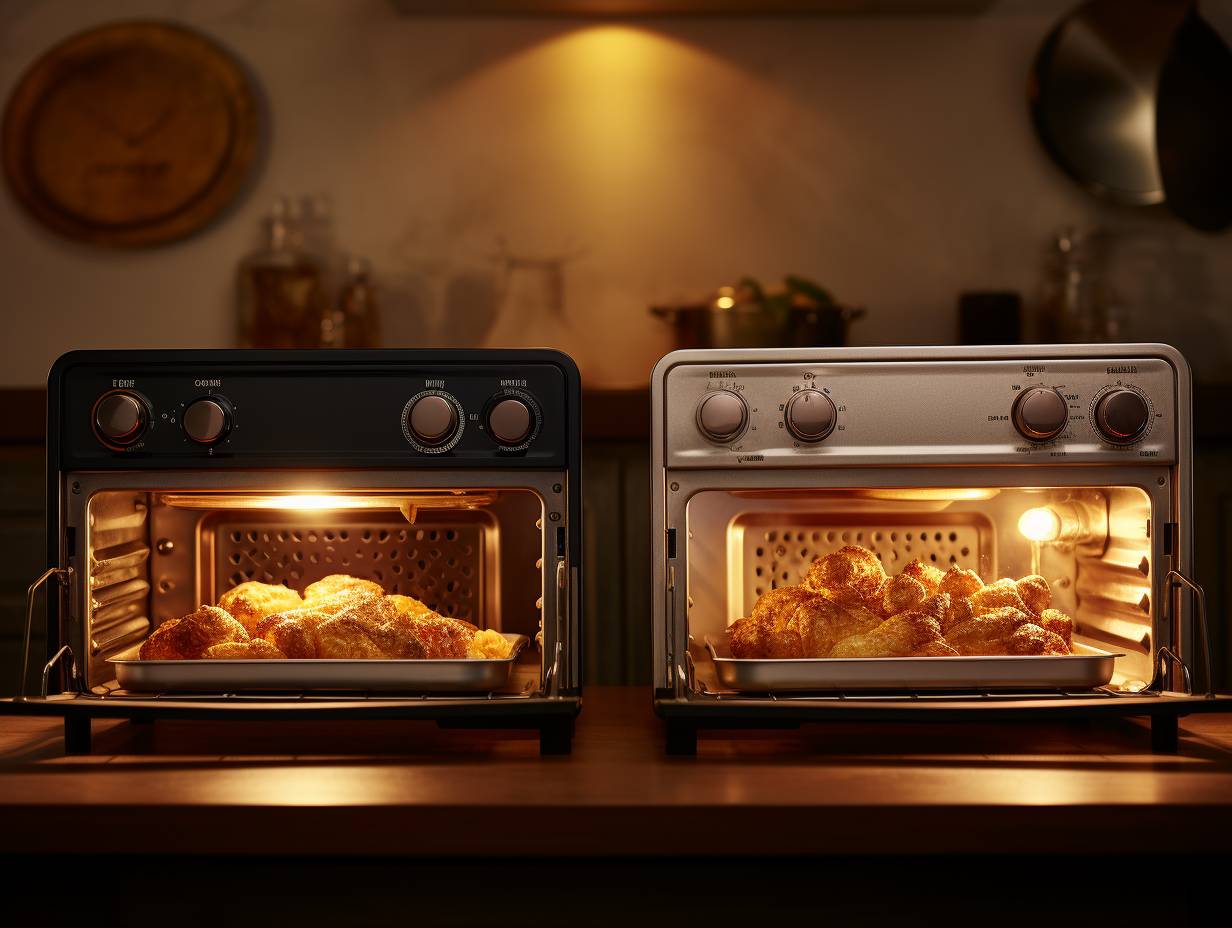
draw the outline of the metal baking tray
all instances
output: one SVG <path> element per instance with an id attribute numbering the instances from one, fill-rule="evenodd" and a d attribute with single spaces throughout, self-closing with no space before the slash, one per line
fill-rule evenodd
<path id="1" fill-rule="evenodd" d="M 731 658 L 728 637 L 706 635 L 704 641 L 713 661 L 719 683 L 725 688 L 743 692 L 772 692 L 888 690 L 909 691 L 1091 689 L 1110 683 L 1116 658 L 1125 655 L 1076 644 L 1077 653 L 1060 656 L 975 656 L 864 658 L 743 659 Z"/>
<path id="2" fill-rule="evenodd" d="M 144 692 L 193 692 L 298 691 L 302 690 L 435 693 L 458 692 L 488 692 L 506 687 L 518 656 L 529 641 L 524 635 L 503 634 L 513 647 L 508 659 L 383 660 L 297 659 L 180 660 L 139 660 L 137 645 L 108 661 L 115 667 L 117 681 L 124 690 Z"/>

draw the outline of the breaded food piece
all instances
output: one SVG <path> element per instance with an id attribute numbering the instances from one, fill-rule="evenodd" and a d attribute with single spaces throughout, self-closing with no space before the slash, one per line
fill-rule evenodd
<path id="1" fill-rule="evenodd" d="M 965 598 L 970 596 L 984 587 L 983 581 L 975 571 L 963 569 L 955 565 L 946 572 L 938 586 L 938 591 L 949 594 L 952 599 Z"/>
<path id="2" fill-rule="evenodd" d="M 378 583 L 349 575 L 341 574 L 333 574 L 325 577 L 305 587 L 303 597 L 306 603 L 330 597 L 336 594 L 351 591 L 364 591 L 383 596 L 385 591 Z"/>
<path id="3" fill-rule="evenodd" d="M 935 566 L 924 562 L 918 559 L 914 559 L 899 572 L 898 577 L 911 577 L 924 585 L 930 595 L 938 592 L 945 573 Z"/>
<path id="4" fill-rule="evenodd" d="M 218 605 L 240 622 L 251 635 L 261 619 L 272 614 L 296 608 L 302 605 L 302 598 L 298 592 L 281 585 L 268 584 L 258 581 L 247 581 L 227 591 L 219 598 Z"/>
<path id="5" fill-rule="evenodd" d="M 946 642 L 961 655 L 997 655 L 1006 653 L 1010 636 L 1020 627 L 1033 621 L 1033 617 L 1025 611 L 1008 605 L 990 611 L 971 616 L 952 625 L 945 633 Z"/>
<path id="6" fill-rule="evenodd" d="M 211 647 L 204 652 L 203 657 L 207 659 L 235 660 L 240 659 L 245 660 L 260 659 L 264 660 L 279 659 L 285 659 L 286 655 L 282 651 L 266 640 L 258 638 L 247 641 L 241 641 L 225 642 Z"/>
<path id="7" fill-rule="evenodd" d="M 896 576 L 887 580 L 881 588 L 878 606 L 882 615 L 888 617 L 914 609 L 920 605 L 929 595 L 929 588 L 921 581 L 903 572 Z"/>
<path id="8" fill-rule="evenodd" d="M 226 642 L 249 640 L 249 636 L 243 625 L 221 608 L 204 605 L 193 612 L 179 619 L 162 623 L 143 644 L 139 653 L 140 659 L 151 660 L 200 659 L 208 648 Z"/>
<path id="9" fill-rule="evenodd" d="M 1046 579 L 1038 575 L 1031 575 L 1019 579 L 1015 585 L 1015 590 L 1031 613 L 1038 616 L 1051 605 L 1051 591 Z"/>
<path id="10" fill-rule="evenodd" d="M 839 605 L 859 605 L 868 608 L 875 608 L 878 593 L 886 579 L 886 574 L 879 559 L 868 548 L 848 545 L 813 562 L 805 575 L 802 585 L 808 591 L 824 594 Z"/>
<path id="11" fill-rule="evenodd" d="M 1017 628 L 1008 638 L 1004 653 L 1010 655 L 1067 655 L 1072 652 L 1061 637 L 1033 623 L 1026 623 Z"/>
<path id="12" fill-rule="evenodd" d="M 824 657 L 837 641 L 850 635 L 876 627 L 883 620 L 880 615 L 860 605 L 843 605 L 824 595 L 797 587 L 787 587 L 766 592 L 756 603 L 747 621 L 733 623 L 731 637 L 732 654 L 738 658 L 791 658 Z"/>
<path id="13" fill-rule="evenodd" d="M 416 614 L 431 613 L 434 611 L 423 602 L 413 597 L 401 594 L 387 594 L 386 599 L 392 603 L 397 609 L 400 614 Z"/>
<path id="14" fill-rule="evenodd" d="M 482 659 L 503 660 L 509 658 L 512 651 L 512 644 L 501 633 L 485 628 L 474 633 L 468 646 L 467 658 Z"/>
<path id="15" fill-rule="evenodd" d="M 968 597 L 972 614 L 977 616 L 992 611 L 1007 607 L 1023 612 L 1029 611 L 1017 591 L 1015 582 L 1011 581 L 1007 584 L 1000 581 L 996 584 L 987 586 L 977 591 Z"/>
<path id="16" fill-rule="evenodd" d="M 1048 608 L 1042 611 L 1036 624 L 1060 637 L 1072 654 L 1073 642 L 1074 623 L 1072 618 L 1057 609 Z"/>
<path id="17" fill-rule="evenodd" d="M 398 656 L 432 659 L 465 659 L 477 632 L 471 624 L 432 613 L 412 616 L 400 616 L 391 624 L 397 643 L 407 652 Z"/>
<path id="18" fill-rule="evenodd" d="M 870 631 L 850 636 L 838 642 L 831 651 L 830 657 L 853 658 L 928 656 L 951 655 L 955 653 L 944 641 L 937 618 L 923 611 L 914 610 L 900 613 L 888 619 Z"/>
<path id="19" fill-rule="evenodd" d="M 371 624 L 353 615 L 345 613 L 328 619 L 315 629 L 316 650 L 317 656 L 324 659 L 384 659 L 389 657 L 380 626 Z"/>
<path id="20" fill-rule="evenodd" d="M 295 659 L 315 659 L 317 655 L 314 630 L 320 621 L 309 622 L 298 616 L 295 611 L 268 617 L 257 626 L 259 637 L 272 644 L 288 658 Z M 321 622 L 329 618 L 323 614 L 318 614 Z"/>

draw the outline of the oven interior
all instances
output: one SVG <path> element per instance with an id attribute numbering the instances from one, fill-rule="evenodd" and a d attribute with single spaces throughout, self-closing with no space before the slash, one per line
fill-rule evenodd
<path id="1" fill-rule="evenodd" d="M 144 640 L 158 623 L 189 613 L 203 603 L 215 603 L 226 590 L 249 579 L 301 589 L 328 574 L 345 573 L 378 582 L 389 592 L 414 596 L 442 614 L 466 620 L 482 628 L 524 634 L 533 642 L 522 654 L 510 685 L 520 692 L 537 691 L 543 671 L 539 648 L 533 641 L 542 627 L 545 571 L 544 502 L 536 490 L 503 487 L 498 489 L 369 491 L 308 494 L 175 490 L 100 490 L 88 500 L 84 551 L 86 600 L 83 609 L 88 687 L 114 689 L 114 674 L 106 660 Z"/>
<path id="2" fill-rule="evenodd" d="M 1135 690 L 1151 680 L 1153 652 L 1159 635 L 1153 591 L 1157 574 L 1157 547 L 1151 539 L 1152 501 L 1146 490 L 1133 486 L 1016 488 L 1012 487 L 767 490 L 703 490 L 692 496 L 687 505 L 686 560 L 689 646 L 698 679 L 712 692 L 718 689 L 703 641 L 705 634 L 717 634 L 750 611 L 759 596 L 769 589 L 798 583 L 812 561 L 847 544 L 862 545 L 876 553 L 891 576 L 915 558 L 944 569 L 952 565 L 976 570 L 986 582 L 1031 574 L 1044 575 L 1052 591 L 1053 605 L 1075 619 L 1075 643 L 1126 654 L 1117 660 L 1112 685 Z"/>

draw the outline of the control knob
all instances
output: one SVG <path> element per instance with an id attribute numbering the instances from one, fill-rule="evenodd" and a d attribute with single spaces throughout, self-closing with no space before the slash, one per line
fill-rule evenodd
<path id="1" fill-rule="evenodd" d="M 836 407 L 832 400 L 822 392 L 811 389 L 797 391 L 788 401 L 785 408 L 785 423 L 789 431 L 798 439 L 805 442 L 818 442 L 826 438 L 835 428 L 837 414 Z"/>
<path id="2" fill-rule="evenodd" d="M 1149 422 L 1150 409 L 1145 398 L 1134 390 L 1119 388 L 1110 391 L 1100 398 L 1095 408 L 1095 417 L 1096 427 L 1107 441 L 1118 444 L 1130 444 L 1141 437 Z"/>
<path id="3" fill-rule="evenodd" d="M 1031 387 L 1020 394 L 1013 405 L 1012 414 L 1013 423 L 1021 435 L 1031 441 L 1040 442 L 1051 440 L 1063 431 L 1068 421 L 1068 408 L 1065 400 L 1057 390 L 1047 387 Z"/>
<path id="4" fill-rule="evenodd" d="M 488 432 L 497 443 L 506 446 L 517 446 L 523 444 L 532 433 L 535 423 L 535 416 L 527 402 L 517 397 L 504 397 L 493 404 L 488 414 L 487 421 Z"/>
<path id="5" fill-rule="evenodd" d="M 429 448 L 436 448 L 447 444 L 457 433 L 459 425 L 459 418 L 456 405 L 449 397 L 434 393 L 422 395 L 410 403 L 405 416 L 407 429 L 416 441 Z"/>
<path id="6" fill-rule="evenodd" d="M 96 435 L 102 443 L 111 447 L 127 447 L 137 442 L 148 428 L 150 415 L 148 405 L 141 395 L 130 391 L 118 390 L 104 394 L 96 403 L 93 410 L 92 423 Z"/>
<path id="7" fill-rule="evenodd" d="M 721 390 L 708 393 L 698 404 L 696 416 L 698 427 L 709 440 L 718 443 L 726 443 L 732 441 L 742 433 L 747 423 L 748 411 L 745 401 L 736 393 L 726 390 Z"/>
<path id="8" fill-rule="evenodd" d="M 186 436 L 193 442 L 203 445 L 213 445 L 225 438 L 232 428 L 232 409 L 229 402 L 221 396 L 200 397 L 190 402 L 181 415 L 181 425 Z"/>

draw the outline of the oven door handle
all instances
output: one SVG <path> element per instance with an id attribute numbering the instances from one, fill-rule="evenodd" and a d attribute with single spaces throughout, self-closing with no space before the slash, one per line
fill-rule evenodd
<path id="1" fill-rule="evenodd" d="M 1215 698 L 1214 687 L 1211 666 L 1211 643 L 1208 628 L 1206 594 L 1201 586 L 1181 572 L 1174 569 L 1168 572 L 1165 581 L 1169 595 L 1166 600 L 1170 607 L 1173 600 L 1172 593 L 1175 588 L 1180 587 L 1192 593 L 1202 640 L 1202 654 L 1206 688 L 1204 696 L 1209 699 Z M 1176 622 L 1170 621 L 1171 626 L 1176 627 Z M 1190 675 L 1187 667 L 1184 675 Z M 1169 651 L 1168 656 L 1176 657 Z M 1161 652 L 1168 649 L 1160 648 Z M 1184 662 L 1180 662 L 1184 668 Z M 1162 660 L 1160 670 L 1163 664 Z"/>
<path id="2" fill-rule="evenodd" d="M 558 558 L 556 573 L 556 608 L 552 662 L 546 673 L 543 686 L 545 695 L 554 696 L 559 692 L 559 677 L 563 654 L 562 634 L 563 630 L 563 618 L 568 602 L 568 573 L 566 558 Z"/>
<path id="3" fill-rule="evenodd" d="M 27 701 L 26 686 L 32 638 L 33 619 L 35 599 L 40 588 L 54 578 L 60 587 L 66 586 L 72 577 L 73 567 L 55 567 L 49 568 L 28 586 L 26 605 L 26 618 L 22 650 L 21 673 L 18 683 L 16 701 Z M 56 655 L 44 666 L 42 694 L 46 697 L 50 670 L 66 652 L 63 646 Z M 49 618 L 45 625 L 50 634 Z M 75 661 L 71 670 L 75 678 Z"/>

